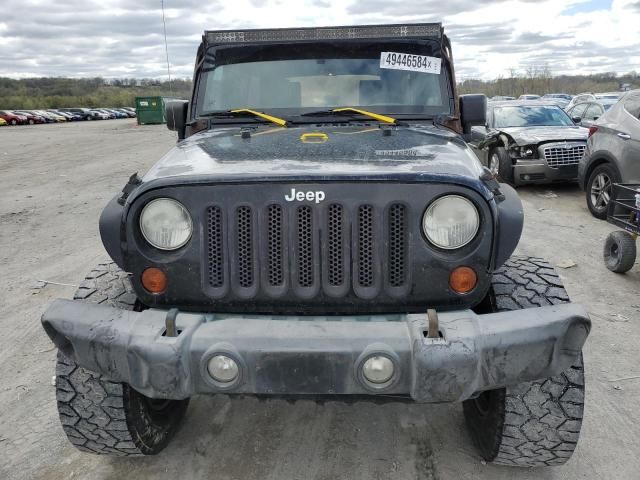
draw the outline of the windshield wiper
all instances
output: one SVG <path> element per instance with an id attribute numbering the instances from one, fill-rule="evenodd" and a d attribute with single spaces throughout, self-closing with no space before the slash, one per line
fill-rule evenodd
<path id="1" fill-rule="evenodd" d="M 286 120 L 261 112 L 246 108 L 236 109 L 223 111 L 211 112 L 200 114 L 201 117 L 211 117 L 230 118 L 244 116 L 253 116 L 276 124 L 283 127 L 287 127 L 288 123 Z"/>
<path id="2" fill-rule="evenodd" d="M 337 114 L 341 115 L 348 114 L 359 114 L 384 123 L 398 125 L 402 124 L 397 119 L 358 108 L 350 107 L 342 107 L 328 110 L 319 110 L 301 114 L 300 116 L 329 116 Z"/>

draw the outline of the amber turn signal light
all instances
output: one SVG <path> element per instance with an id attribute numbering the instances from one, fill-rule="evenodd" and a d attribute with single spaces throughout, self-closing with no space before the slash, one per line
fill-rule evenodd
<path id="1" fill-rule="evenodd" d="M 461 266 L 454 269 L 450 274 L 449 283 L 451 289 L 455 292 L 461 294 L 465 294 L 471 292 L 477 284 L 477 276 L 475 272 L 471 267 Z"/>
<path id="2" fill-rule="evenodd" d="M 147 291 L 154 294 L 158 294 L 162 293 L 166 290 L 167 286 L 167 276 L 160 268 L 151 267 L 144 270 L 141 277 L 142 284 Z"/>

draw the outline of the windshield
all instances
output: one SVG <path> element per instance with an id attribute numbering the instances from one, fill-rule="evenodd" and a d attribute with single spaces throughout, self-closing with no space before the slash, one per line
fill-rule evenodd
<path id="1" fill-rule="evenodd" d="M 351 42 L 316 43 L 309 45 L 282 44 L 257 47 L 210 47 L 208 57 L 210 64 L 206 64 L 199 81 L 197 108 L 198 115 L 240 108 L 250 108 L 284 116 L 289 116 L 317 110 L 348 106 L 365 108 L 378 113 L 429 116 L 451 113 L 448 77 L 440 65 L 440 46 L 435 41 L 369 42 L 363 44 Z"/>
<path id="2" fill-rule="evenodd" d="M 493 111 L 493 123 L 495 128 L 519 127 L 536 126 L 573 126 L 574 124 L 570 117 L 564 111 L 558 107 L 552 106 L 505 106 L 503 107 L 495 107 Z"/>

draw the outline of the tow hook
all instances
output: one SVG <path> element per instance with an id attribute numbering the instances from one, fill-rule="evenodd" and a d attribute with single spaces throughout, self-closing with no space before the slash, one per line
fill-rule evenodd
<path id="1" fill-rule="evenodd" d="M 428 321 L 428 325 L 427 338 L 434 339 L 439 339 L 439 321 L 437 313 L 435 309 L 428 309 L 427 311 Z"/>
<path id="2" fill-rule="evenodd" d="M 167 313 L 165 321 L 165 337 L 177 337 L 176 318 L 179 312 L 178 308 L 171 308 Z"/>

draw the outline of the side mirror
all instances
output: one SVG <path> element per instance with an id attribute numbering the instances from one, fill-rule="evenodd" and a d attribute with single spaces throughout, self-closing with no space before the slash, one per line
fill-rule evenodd
<path id="1" fill-rule="evenodd" d="M 486 125 L 487 121 L 486 115 L 487 109 L 487 96 L 480 94 L 460 95 L 459 101 L 461 121 L 464 134 L 469 134 L 472 126 L 481 126 Z"/>
<path id="2" fill-rule="evenodd" d="M 577 116 L 573 116 L 575 117 L 572 117 L 572 122 L 573 120 L 574 124 L 579 125 L 581 122 L 581 117 Z"/>
<path id="3" fill-rule="evenodd" d="M 170 130 L 178 132 L 178 138 L 181 140 L 185 138 L 185 131 L 187 119 L 188 101 L 170 101 L 165 106 L 165 115 L 167 127 Z"/>

